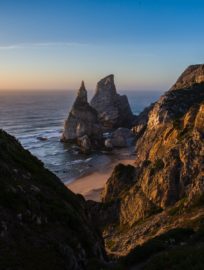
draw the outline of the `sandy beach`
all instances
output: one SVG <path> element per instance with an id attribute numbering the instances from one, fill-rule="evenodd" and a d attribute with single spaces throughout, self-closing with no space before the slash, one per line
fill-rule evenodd
<path id="1" fill-rule="evenodd" d="M 120 163 L 127 165 L 127 164 L 134 165 L 135 159 L 135 157 L 131 156 L 119 156 L 113 160 L 110 164 L 103 166 L 99 169 L 98 169 L 89 174 L 79 178 L 70 183 L 66 184 L 67 187 L 75 193 L 77 194 L 81 194 L 88 200 L 100 201 L 100 194 L 103 189 L 106 182 L 109 178 L 115 166 Z"/>

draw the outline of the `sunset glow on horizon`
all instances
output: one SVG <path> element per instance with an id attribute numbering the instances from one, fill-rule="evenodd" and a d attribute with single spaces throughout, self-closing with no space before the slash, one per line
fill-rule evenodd
<path id="1" fill-rule="evenodd" d="M 115 74 L 117 88 L 123 90 L 168 90 L 175 81 L 177 77 L 188 65 L 197 63 L 204 62 L 203 37 L 202 33 L 204 4 L 198 0 L 191 1 L 157 0 L 153 1 L 147 0 L 140 1 L 124 0 L 98 1 L 90 0 L 84 1 L 78 0 L 72 1 L 58 0 L 45 1 L 33 0 L 27 1 L 1 0 L 0 5 L 0 90 L 56 90 L 61 89 L 72 90 L 78 88 L 82 79 L 85 81 L 87 89 L 94 90 L 98 80 L 111 73 Z"/>

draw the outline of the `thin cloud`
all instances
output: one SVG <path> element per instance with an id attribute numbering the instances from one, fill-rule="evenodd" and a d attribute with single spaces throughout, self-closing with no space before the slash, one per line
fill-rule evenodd
<path id="1" fill-rule="evenodd" d="M 86 46 L 89 44 L 74 42 L 43 42 L 41 43 L 23 43 L 8 45 L 3 45 L 5 46 L 0 45 L 0 50 L 7 50 L 22 49 L 31 48 L 29 49 L 35 48 L 39 48 L 56 47 L 69 47 L 82 46 Z"/>

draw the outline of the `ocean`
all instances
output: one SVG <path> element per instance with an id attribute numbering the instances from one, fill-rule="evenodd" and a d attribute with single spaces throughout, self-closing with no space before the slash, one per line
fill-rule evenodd
<path id="1" fill-rule="evenodd" d="M 109 162 L 109 157 L 103 154 L 96 154 L 89 156 L 78 153 L 76 149 L 60 142 L 60 137 L 62 133 L 64 121 L 67 117 L 77 93 L 76 91 L 26 91 L 5 92 L 3 90 L 0 94 L 0 128 L 15 136 L 19 140 L 21 144 L 44 163 L 46 168 L 50 169 L 53 172 L 64 182 L 69 182 L 88 171 L 90 167 L 102 162 Z M 157 100 L 162 93 L 161 91 L 124 91 L 119 94 L 127 94 L 133 114 L 138 114 L 146 107 Z M 93 92 L 89 92 L 89 96 L 92 96 Z M 42 141 L 39 137 L 47 139 Z"/>

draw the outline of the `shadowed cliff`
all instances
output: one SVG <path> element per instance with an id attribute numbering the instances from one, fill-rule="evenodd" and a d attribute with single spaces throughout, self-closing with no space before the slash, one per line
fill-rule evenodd
<path id="1" fill-rule="evenodd" d="M 0 133 L 0 251 L 0 269 L 19 270 L 17 269 L 36 270 L 47 269 L 51 270 L 66 269 L 88 269 L 88 265 L 92 258 L 103 260 L 103 242 L 93 225 L 90 216 L 86 211 L 85 202 L 82 197 L 78 197 L 66 188 L 55 175 L 48 171 L 39 160 L 31 155 L 28 151 L 24 150 L 15 138 L 7 134 L 1 130 Z"/>

